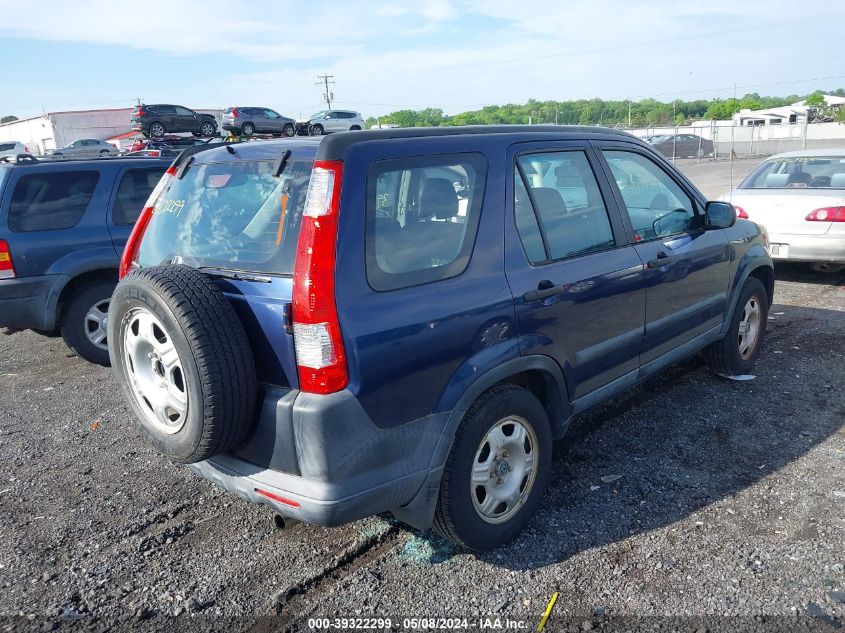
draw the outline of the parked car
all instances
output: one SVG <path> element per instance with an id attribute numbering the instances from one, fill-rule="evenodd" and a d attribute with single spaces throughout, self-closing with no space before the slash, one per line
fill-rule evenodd
<path id="1" fill-rule="evenodd" d="M 176 156 L 185 148 L 208 143 L 215 140 L 214 138 L 206 139 L 193 137 L 171 136 L 167 136 L 159 139 L 153 138 L 139 139 L 129 147 L 125 155 L 137 155 L 143 153 L 147 155 L 156 156 L 164 155 L 169 156 Z"/>
<path id="2" fill-rule="evenodd" d="M 362 130 L 365 124 L 361 114 L 353 111 L 339 110 L 324 110 L 314 114 L 306 121 L 301 122 L 299 128 L 300 133 L 318 136 L 335 132 L 346 131 Z"/>
<path id="3" fill-rule="evenodd" d="M 741 217 L 749 218 L 768 229 L 772 259 L 809 263 L 815 271 L 835 273 L 845 269 L 845 148 L 834 149 L 793 151 L 773 156 L 760 164 L 737 188 L 721 197 L 735 204 Z"/>
<path id="4" fill-rule="evenodd" d="M 113 145 L 102 140 L 94 139 L 79 139 L 64 147 L 53 150 L 47 150 L 46 155 L 53 158 L 84 158 L 113 156 L 118 154 L 117 148 Z"/>
<path id="5" fill-rule="evenodd" d="M 674 157 L 678 158 L 693 157 L 697 158 L 710 157 L 714 155 L 714 145 L 712 141 L 697 135 L 691 134 L 681 134 L 671 135 L 658 135 L 651 138 L 648 142 L 658 151 L 666 157 Z"/>
<path id="6" fill-rule="evenodd" d="M 487 549 L 513 538 L 536 512 L 551 472 L 552 440 L 563 436 L 573 416 L 634 385 L 670 363 L 701 350 L 714 370 L 726 375 L 749 373 L 760 352 L 774 288 L 773 268 L 760 227 L 737 217 L 730 203 L 711 202 L 649 146 L 627 134 L 600 128 L 552 126 L 486 126 L 473 128 L 371 130 L 316 139 L 291 139 L 186 151 L 169 170 L 140 219 L 121 260 L 121 277 L 109 308 L 108 331 L 113 371 L 139 424 L 158 451 L 247 500 L 268 505 L 284 517 L 332 526 L 388 510 L 419 529 L 432 526 L 446 538 L 471 549 Z"/>
<path id="7" fill-rule="evenodd" d="M 223 130 L 232 132 L 239 135 L 250 136 L 257 133 L 291 137 L 296 135 L 296 120 L 283 116 L 271 109 L 260 107 L 231 107 L 224 110 L 222 126 Z"/>
<path id="8" fill-rule="evenodd" d="M 131 114 L 131 126 L 133 130 L 139 131 L 146 136 L 161 137 L 168 133 L 192 133 L 197 136 L 211 137 L 218 135 L 217 122 L 214 116 L 210 114 L 199 113 L 179 105 L 165 104 L 155 104 L 151 105 L 141 104 Z"/>
<path id="9" fill-rule="evenodd" d="M 108 364 L 106 325 L 108 303 L 117 278 L 119 256 L 145 201 L 169 164 L 160 160 L 116 158 L 112 160 L 35 161 L 12 164 L 0 163 L 0 320 L 0 327 L 31 329 L 43 333 L 61 333 L 67 345 L 84 358 L 95 363 Z"/>
<path id="10" fill-rule="evenodd" d="M 7 156 L 16 156 L 22 154 L 31 154 L 28 147 L 19 142 L 4 142 L 0 141 L 0 157 Z"/>

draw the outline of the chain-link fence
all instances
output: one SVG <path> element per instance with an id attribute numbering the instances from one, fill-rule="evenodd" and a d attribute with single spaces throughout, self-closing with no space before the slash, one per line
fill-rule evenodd
<path id="1" fill-rule="evenodd" d="M 689 126 L 655 127 L 633 129 L 629 132 L 648 141 L 661 153 L 670 160 L 692 158 L 699 160 L 757 157 L 763 157 L 794 150 L 845 147 L 845 125 L 836 123 L 806 124 L 802 122 L 776 125 L 738 126 L 723 122 L 712 121 Z"/>

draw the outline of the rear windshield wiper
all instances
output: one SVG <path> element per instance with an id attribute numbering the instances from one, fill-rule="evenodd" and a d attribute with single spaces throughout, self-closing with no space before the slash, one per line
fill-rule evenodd
<path id="1" fill-rule="evenodd" d="M 274 177 L 278 178 L 284 170 L 288 160 L 291 154 L 291 150 L 287 149 L 283 154 L 277 161 L 274 167 L 273 174 Z"/>
<path id="2" fill-rule="evenodd" d="M 261 283 L 272 283 L 271 277 L 249 273 L 218 268 L 206 266 L 200 266 L 197 269 L 213 277 L 217 277 L 241 281 Z"/>

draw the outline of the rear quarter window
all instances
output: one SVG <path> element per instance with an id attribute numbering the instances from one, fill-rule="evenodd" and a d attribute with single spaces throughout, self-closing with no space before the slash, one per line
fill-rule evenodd
<path id="1" fill-rule="evenodd" d="M 467 153 L 395 159 L 374 163 L 368 174 L 366 211 L 366 262 L 368 282 L 376 291 L 388 291 L 443 280 L 461 274 L 468 265 L 474 244 L 482 205 L 487 163 L 481 154 Z"/>
<path id="2" fill-rule="evenodd" d="M 127 225 L 134 224 L 150 194 L 165 172 L 165 168 L 151 168 L 147 169 L 129 169 L 123 175 L 117 190 L 112 210 L 112 220 L 115 225 Z"/>
<path id="3" fill-rule="evenodd" d="M 28 174 L 20 177 L 15 184 L 9 209 L 8 225 L 12 231 L 21 232 L 65 229 L 75 226 L 85 213 L 99 181 L 99 173 L 95 171 L 61 171 Z"/>

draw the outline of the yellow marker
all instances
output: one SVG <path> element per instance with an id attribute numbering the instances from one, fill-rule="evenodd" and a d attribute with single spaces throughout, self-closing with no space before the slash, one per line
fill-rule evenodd
<path id="1" fill-rule="evenodd" d="M 537 630 L 538 633 L 542 632 L 550 616 L 552 610 L 558 598 L 558 592 L 555 592 L 552 596 L 539 623 Z"/>

